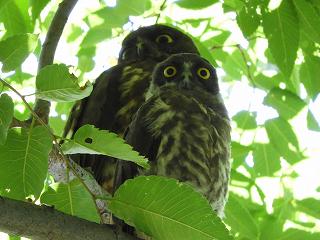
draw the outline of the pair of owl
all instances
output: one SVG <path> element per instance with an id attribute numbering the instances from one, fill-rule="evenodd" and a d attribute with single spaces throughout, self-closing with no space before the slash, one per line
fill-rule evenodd
<path id="1" fill-rule="evenodd" d="M 220 96 L 216 72 L 213 66 L 205 59 L 201 57 L 192 39 L 177 29 L 163 25 L 154 25 L 147 27 L 143 27 L 129 34 L 124 40 L 117 65 L 102 73 L 95 83 L 92 94 L 75 105 L 66 127 L 66 133 L 71 130 L 74 132 L 84 124 L 91 124 L 101 129 L 107 129 L 114 132 L 123 137 L 136 150 L 148 158 L 151 166 L 149 170 L 143 170 L 132 163 L 124 161 L 119 161 L 116 171 L 116 162 L 100 155 L 75 155 L 71 157 L 84 168 L 90 168 L 98 182 L 107 190 L 111 192 L 127 179 L 140 175 L 159 175 L 174 178 L 192 185 L 199 191 L 205 195 L 218 215 L 222 216 L 227 196 L 227 192 L 230 169 L 229 157 L 230 153 L 230 126 L 226 108 Z"/>

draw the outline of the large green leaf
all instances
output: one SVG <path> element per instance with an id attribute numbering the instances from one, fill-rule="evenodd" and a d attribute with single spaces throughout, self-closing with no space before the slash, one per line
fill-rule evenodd
<path id="1" fill-rule="evenodd" d="M 0 0 L 0 21 L 4 24 L 6 32 L 6 36 L 10 36 L 23 33 L 32 32 L 32 28 L 30 18 L 28 13 L 28 9 L 29 5 L 28 0 Z"/>
<path id="2" fill-rule="evenodd" d="M 316 98 L 320 91 L 320 59 L 319 57 L 307 55 L 306 57 L 305 55 L 305 62 L 301 65 L 300 72 L 300 79 L 304 86 L 308 94 L 312 99 Z"/>
<path id="3" fill-rule="evenodd" d="M 50 0 L 30 0 L 30 4 L 32 8 L 32 17 L 35 22 L 36 18 L 38 18 L 40 14 L 44 7 L 48 4 Z"/>
<path id="4" fill-rule="evenodd" d="M 282 1 L 280 7 L 276 9 L 269 13 L 265 13 L 263 16 L 263 26 L 265 34 L 268 39 L 268 44 L 275 61 L 282 72 L 288 77 L 291 75 L 296 57 L 299 43 L 299 25 L 297 16 L 292 1 Z"/>
<path id="5" fill-rule="evenodd" d="M 194 42 L 196 46 L 199 51 L 201 56 L 208 60 L 214 67 L 217 67 L 218 66 L 215 60 L 209 50 L 201 41 L 197 39 L 193 39 Z"/>
<path id="6" fill-rule="evenodd" d="M 52 205 L 56 209 L 65 213 L 82 218 L 95 222 L 99 222 L 100 219 L 96 209 L 94 201 L 89 193 L 83 185 L 78 179 L 75 179 L 70 182 L 66 184 L 62 183 L 57 183 L 51 184 L 49 188 L 41 195 L 41 203 Z"/>
<path id="7" fill-rule="evenodd" d="M 240 197 L 234 194 L 230 193 L 228 201 L 226 205 L 225 212 L 226 217 L 225 220 L 226 224 L 228 224 L 234 232 L 235 231 L 241 233 L 241 236 L 245 236 L 249 239 L 258 239 L 259 231 L 256 221 L 250 213 L 250 212 L 244 203 L 246 201 L 239 201 Z"/>
<path id="8" fill-rule="evenodd" d="M 319 200 L 312 198 L 308 198 L 298 201 L 296 201 L 297 209 L 300 211 L 310 215 L 317 219 L 320 219 L 320 207 L 319 209 L 320 204 L 320 200 Z"/>
<path id="9" fill-rule="evenodd" d="M 191 9 L 201 9 L 210 6 L 215 3 L 219 1 L 217 0 L 203 0 L 199 1 L 189 0 L 178 0 L 174 2 L 181 7 Z"/>
<path id="10" fill-rule="evenodd" d="M 272 119 L 265 122 L 265 126 L 270 142 L 275 148 L 289 163 L 293 164 L 301 160 L 304 156 L 300 153 L 299 144 L 296 135 L 293 130 L 290 124 L 285 120 L 281 118 Z"/>
<path id="11" fill-rule="evenodd" d="M 277 239 L 282 240 L 319 240 L 320 238 L 320 233 L 313 233 L 305 231 L 299 229 L 295 229 L 291 228 L 289 229 L 288 229 Z"/>
<path id="12" fill-rule="evenodd" d="M 281 168 L 280 161 L 280 156 L 279 154 L 274 148 L 271 144 L 255 144 L 255 148 L 253 152 L 254 164 L 254 168 L 258 176 L 273 176 L 273 174 Z"/>
<path id="13" fill-rule="evenodd" d="M 64 102 L 69 101 L 75 101 L 87 97 L 91 92 L 93 88 L 91 83 L 87 82 L 83 87 L 79 86 L 77 78 L 73 74 L 69 73 L 69 69 L 66 65 L 62 64 L 52 64 L 54 65 L 49 65 L 41 69 L 36 78 L 37 96 L 42 99 L 50 101 Z"/>
<path id="14" fill-rule="evenodd" d="M 225 80 L 233 81 L 236 80 L 241 80 L 242 76 L 246 76 L 247 74 L 248 68 L 247 70 L 246 62 L 241 53 L 238 49 L 230 54 L 229 54 L 225 61 L 223 63 L 222 67 L 225 71 L 226 73 Z M 250 59 L 248 58 L 250 57 L 246 56 L 246 59 Z M 247 55 L 248 54 L 244 53 L 245 54 Z M 250 69 L 251 71 L 253 70 L 251 69 Z"/>
<path id="15" fill-rule="evenodd" d="M 243 129 L 248 130 L 252 129 L 256 129 L 257 128 L 256 117 L 256 113 L 250 112 L 244 110 L 239 112 L 231 119 L 237 123 L 237 127 Z"/>
<path id="16" fill-rule="evenodd" d="M 98 11 L 93 14 L 95 14 L 104 19 L 105 19 L 105 23 L 106 29 L 108 28 L 121 27 L 126 23 L 128 22 L 129 18 L 129 16 L 138 16 L 143 14 L 146 10 L 150 9 L 151 5 L 151 4 L 150 0 L 138 0 L 134 1 L 128 0 L 121 0 L 117 1 L 117 5 L 114 7 L 105 7 Z"/>
<path id="17" fill-rule="evenodd" d="M 42 189 L 47 175 L 48 165 L 48 155 L 52 145 L 52 141 L 47 129 L 41 125 L 30 129 L 19 128 L 9 129 L 6 145 L 0 146 L 0 189 L 1 195 L 3 195 L 22 200 L 30 195 L 34 195 L 38 199 Z"/>
<path id="18" fill-rule="evenodd" d="M 253 148 L 252 148 L 248 146 L 242 145 L 240 143 L 236 142 L 232 142 L 231 145 L 231 155 L 233 160 L 232 165 L 233 168 L 235 169 L 242 164 L 249 153 Z"/>
<path id="19" fill-rule="evenodd" d="M 306 103 L 300 98 L 296 95 L 289 91 L 280 89 L 281 88 L 273 88 L 268 94 L 265 98 L 263 103 L 272 107 L 276 109 L 281 117 L 285 118 L 286 119 L 290 119 L 299 113 L 306 105 Z"/>
<path id="20" fill-rule="evenodd" d="M 301 31 L 303 31 L 308 38 L 312 41 L 320 43 L 320 34 L 319 30 L 320 22 L 320 17 L 316 10 L 312 5 L 311 3 L 305 0 L 293 0 L 297 13 L 298 11 L 299 20 Z"/>
<path id="21" fill-rule="evenodd" d="M 248 37 L 254 33 L 260 24 L 261 18 L 257 13 L 257 8 L 260 1 L 254 0 L 250 0 L 252 1 L 246 1 L 244 2 L 245 6 L 237 13 L 237 22 L 243 34 L 247 37 Z"/>
<path id="22" fill-rule="evenodd" d="M 307 119 L 307 125 L 309 130 L 316 131 L 320 131 L 320 122 L 318 122 L 316 118 L 314 116 L 310 110 L 308 110 Z"/>
<path id="23" fill-rule="evenodd" d="M 105 155 L 117 158 L 123 160 L 131 161 L 145 168 L 149 166 L 146 158 L 142 156 L 137 152 L 133 150 L 131 146 L 125 143 L 123 139 L 119 137 L 114 133 L 110 132 L 106 130 L 100 130 L 96 128 L 92 125 L 85 125 L 80 128 L 76 132 L 73 139 L 67 142 L 65 142 L 62 146 L 63 151 L 67 154 L 85 153 L 88 154 L 98 154 Z"/>
<path id="24" fill-rule="evenodd" d="M 77 54 L 78 60 L 78 68 L 82 70 L 82 72 L 88 72 L 92 70 L 94 68 L 95 64 L 94 57 L 96 53 L 96 47 L 91 47 L 87 48 L 81 48 Z"/>
<path id="25" fill-rule="evenodd" d="M 205 198 L 195 191 L 189 186 L 181 183 L 176 180 L 157 176 L 141 176 L 134 179 L 126 181 L 116 192 L 109 206 L 111 211 L 130 225 L 134 226 L 139 230 L 156 239 L 166 240 L 167 239 L 195 239 L 199 240 L 206 239 L 219 239 L 223 240 L 232 239 L 223 223 L 214 213 L 211 207 Z"/>
<path id="26" fill-rule="evenodd" d="M 33 52 L 37 44 L 38 35 L 32 34 L 20 34 L 22 35 L 17 35 L 7 38 L 6 40 L 0 41 L 0 61 L 1 61 L 3 65 L 2 67 L 2 71 L 6 72 L 14 70 L 22 64 L 23 62 L 31 52 Z"/>
<path id="27" fill-rule="evenodd" d="M 0 145 L 3 145 L 6 141 L 7 137 L 7 133 L 13 117 L 14 107 L 12 99 L 6 94 L 2 94 L 0 97 Z"/>
<path id="28" fill-rule="evenodd" d="M 90 29 L 84 38 L 80 46 L 85 48 L 94 46 L 98 43 L 106 39 L 111 37 L 112 35 L 111 29 L 106 29 L 106 27 L 104 23 L 103 24 L 90 28 Z"/>

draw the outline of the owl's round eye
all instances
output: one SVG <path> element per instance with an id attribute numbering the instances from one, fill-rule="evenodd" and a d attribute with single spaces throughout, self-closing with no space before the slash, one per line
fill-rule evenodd
<path id="1" fill-rule="evenodd" d="M 197 75 L 201 78 L 205 80 L 209 79 L 210 77 L 210 71 L 206 68 L 201 67 L 201 69 L 200 67 L 197 71 Z"/>
<path id="2" fill-rule="evenodd" d="M 167 78 L 175 76 L 177 71 L 175 67 L 171 66 L 167 66 L 164 70 L 164 72 L 163 72 L 165 77 L 167 77 Z"/>
<path id="3" fill-rule="evenodd" d="M 156 39 L 156 42 L 161 44 L 172 43 L 173 41 L 172 37 L 171 36 L 166 34 L 161 34 L 163 35 L 159 35 Z"/>

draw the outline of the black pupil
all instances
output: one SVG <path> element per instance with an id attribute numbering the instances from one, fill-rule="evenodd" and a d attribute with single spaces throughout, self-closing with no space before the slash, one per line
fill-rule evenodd
<path id="1" fill-rule="evenodd" d="M 163 35 L 159 37 L 158 40 L 159 43 L 168 43 L 169 41 L 169 37 L 164 35 Z"/>
<path id="2" fill-rule="evenodd" d="M 205 70 L 201 70 L 200 73 L 201 76 L 206 77 L 207 75 L 207 71 Z"/>
<path id="3" fill-rule="evenodd" d="M 168 68 L 167 71 L 166 71 L 168 75 L 173 75 L 174 71 L 172 68 Z"/>
<path id="4" fill-rule="evenodd" d="M 85 142 L 91 144 L 93 141 L 93 139 L 88 137 L 88 138 L 85 139 Z"/>

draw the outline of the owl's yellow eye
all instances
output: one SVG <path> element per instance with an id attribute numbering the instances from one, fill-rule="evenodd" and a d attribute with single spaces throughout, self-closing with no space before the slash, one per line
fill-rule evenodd
<path id="1" fill-rule="evenodd" d="M 206 68 L 201 67 L 201 69 L 200 67 L 197 71 L 197 75 L 201 78 L 205 80 L 209 79 L 210 77 L 210 71 Z"/>
<path id="2" fill-rule="evenodd" d="M 176 68 L 172 66 L 168 66 L 164 69 L 164 73 L 163 71 L 165 77 L 167 77 L 167 78 L 175 76 L 177 72 Z"/>
<path id="3" fill-rule="evenodd" d="M 159 35 L 156 39 L 156 42 L 161 44 L 166 43 L 172 43 L 173 41 L 172 37 L 171 36 L 166 34 L 161 34 L 163 35 Z"/>

